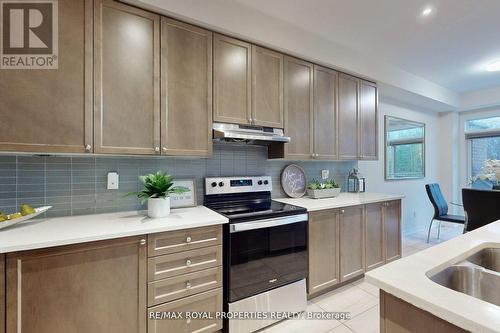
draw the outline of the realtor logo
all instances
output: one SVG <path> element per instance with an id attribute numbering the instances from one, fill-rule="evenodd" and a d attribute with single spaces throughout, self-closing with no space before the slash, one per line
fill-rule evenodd
<path id="1" fill-rule="evenodd" d="M 57 0 L 37 0 L 33 1 L 13 0 L 0 0 L 1 41 L 0 42 L 0 69 L 58 69 L 58 5 Z"/>

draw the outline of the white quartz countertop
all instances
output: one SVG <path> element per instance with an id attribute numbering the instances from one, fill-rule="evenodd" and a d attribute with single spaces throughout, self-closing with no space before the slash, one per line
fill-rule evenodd
<path id="1" fill-rule="evenodd" d="M 452 264 L 459 262 L 483 248 L 490 247 L 500 248 L 500 220 L 488 225 L 417 253 L 401 259 L 366 273 L 366 280 L 383 290 L 413 305 L 468 331 L 481 333 L 488 332 L 500 332 L 500 307 L 462 293 L 457 292 L 442 286 L 430 280 L 427 275 L 431 276 Z"/>
<path id="2" fill-rule="evenodd" d="M 283 198 L 273 199 L 273 200 L 306 208 L 309 211 L 313 211 L 359 205 L 364 204 L 400 199 L 404 198 L 404 195 L 392 194 L 370 193 L 372 192 L 358 193 L 343 193 L 338 196 L 333 198 L 313 199 L 306 196 L 301 198 Z"/>
<path id="3" fill-rule="evenodd" d="M 94 241 L 147 234 L 221 224 L 229 222 L 227 218 L 203 206 L 173 209 L 168 217 L 155 219 L 148 218 L 145 212 L 126 212 L 51 218 L 35 219 L 26 221 L 0 231 L 0 253 L 28 250 Z"/>

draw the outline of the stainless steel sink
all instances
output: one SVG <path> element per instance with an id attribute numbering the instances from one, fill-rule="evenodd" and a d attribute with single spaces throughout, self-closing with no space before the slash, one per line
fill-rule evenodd
<path id="1" fill-rule="evenodd" d="M 467 261 L 493 271 L 500 272 L 500 248 L 486 248 L 482 250 L 467 258 Z M 500 290 L 497 292 L 500 293 Z"/>
<path id="2" fill-rule="evenodd" d="M 451 289 L 471 296 L 496 305 L 500 306 L 500 275 L 479 267 L 464 265 L 453 265 L 438 273 L 430 277 L 431 280 L 443 286 Z"/>

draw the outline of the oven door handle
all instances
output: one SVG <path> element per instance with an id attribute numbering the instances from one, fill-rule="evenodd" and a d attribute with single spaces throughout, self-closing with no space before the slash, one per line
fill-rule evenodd
<path id="1" fill-rule="evenodd" d="M 234 233 L 239 232 L 251 230 L 267 228 L 279 226 L 296 223 L 303 222 L 307 222 L 308 218 L 308 213 L 303 214 L 295 215 L 261 220 L 253 222 L 247 222 L 231 224 L 230 227 L 230 233 Z"/>

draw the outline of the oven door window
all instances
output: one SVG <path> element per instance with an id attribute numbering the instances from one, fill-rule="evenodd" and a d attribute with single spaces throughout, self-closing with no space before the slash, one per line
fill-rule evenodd
<path id="1" fill-rule="evenodd" d="M 300 222 L 281 226 L 231 233 L 230 240 L 229 302 L 233 302 L 283 285 L 303 279 L 307 276 L 307 222 Z"/>

